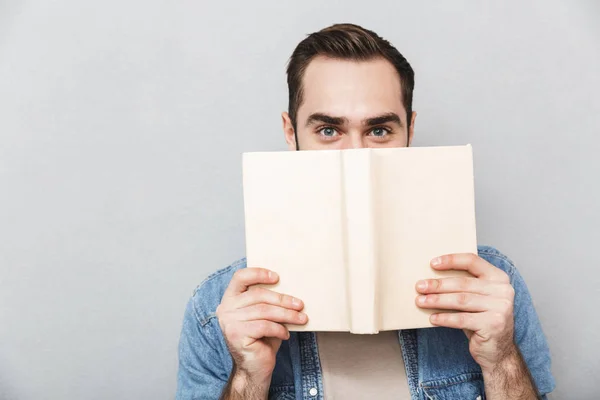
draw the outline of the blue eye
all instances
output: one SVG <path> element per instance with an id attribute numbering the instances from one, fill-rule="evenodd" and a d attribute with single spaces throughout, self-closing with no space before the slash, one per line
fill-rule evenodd
<path id="1" fill-rule="evenodd" d="M 331 127 L 325 127 L 321 129 L 320 128 L 319 132 L 322 136 L 329 137 L 327 138 L 336 136 L 337 133 L 335 129 Z"/>
<path id="2" fill-rule="evenodd" d="M 375 128 L 371 131 L 372 135 L 378 137 L 382 137 L 386 136 L 389 132 L 387 129 L 380 127 L 379 128 Z"/>

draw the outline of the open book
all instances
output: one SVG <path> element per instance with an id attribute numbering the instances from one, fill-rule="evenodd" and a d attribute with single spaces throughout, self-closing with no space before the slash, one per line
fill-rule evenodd
<path id="1" fill-rule="evenodd" d="M 432 312 L 420 309 L 415 305 L 416 292 L 415 285 L 419 279 L 460 275 L 464 272 L 436 272 L 430 266 L 430 259 L 448 253 L 477 252 L 475 222 L 472 147 L 463 146 L 244 153 L 243 168 L 247 262 L 248 267 L 262 267 L 276 271 L 280 277 L 279 283 L 268 287 L 275 291 L 297 297 L 304 301 L 309 321 L 305 326 L 288 326 L 292 331 L 349 331 L 353 333 L 375 333 L 384 330 L 430 327 L 429 316 Z"/>

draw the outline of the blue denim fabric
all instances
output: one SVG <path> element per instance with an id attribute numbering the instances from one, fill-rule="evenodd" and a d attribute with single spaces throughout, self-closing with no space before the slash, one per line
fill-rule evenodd
<path id="1" fill-rule="evenodd" d="M 179 363 L 177 399 L 218 399 L 228 379 L 232 366 L 232 361 L 215 314 L 216 309 L 234 272 L 247 265 L 243 259 L 209 276 L 195 291 L 187 305 L 179 347 Z M 397 331 L 402 348 L 407 375 L 412 400 L 447 399 L 485 399 L 483 379 L 480 368 L 470 355 L 466 337 L 461 330 L 442 328 L 428 328 L 422 329 Z M 510 260 L 496 249 L 486 246 L 478 246 L 478 252 L 481 257 L 507 273 L 515 290 L 514 314 L 515 318 L 515 341 L 520 349 L 538 388 L 543 397 L 554 389 L 555 382 L 550 369 L 550 353 L 528 290 L 522 278 Z M 292 333 L 289 340 L 283 342 L 278 353 L 268 399 L 295 399 L 318 400 L 323 399 L 323 382 L 315 333 L 310 332 Z"/>

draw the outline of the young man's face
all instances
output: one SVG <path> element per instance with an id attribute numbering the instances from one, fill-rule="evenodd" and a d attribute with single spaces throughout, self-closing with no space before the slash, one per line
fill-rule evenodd
<path id="1" fill-rule="evenodd" d="M 406 111 L 402 103 L 401 84 L 398 74 L 391 63 L 384 59 L 377 59 L 359 62 L 333 59 L 319 56 L 312 60 L 306 69 L 303 79 L 303 99 L 297 113 L 297 133 L 300 150 L 365 148 L 369 147 L 405 147 L 412 139 L 416 112 L 412 116 L 412 121 L 408 130 Z M 288 115 L 285 111 L 282 115 L 285 136 L 290 150 L 296 149 L 293 127 Z"/>

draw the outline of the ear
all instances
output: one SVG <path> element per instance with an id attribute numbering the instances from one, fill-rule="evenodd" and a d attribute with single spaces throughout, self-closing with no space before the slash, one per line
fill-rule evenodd
<path id="1" fill-rule="evenodd" d="M 287 145 L 289 150 L 294 151 L 296 150 L 296 140 L 294 132 L 294 128 L 288 113 L 283 111 L 282 116 L 282 121 L 284 134 Z"/>
<path id="2" fill-rule="evenodd" d="M 414 137 L 414 132 L 415 122 L 417 114 L 416 112 L 412 112 L 411 119 L 411 121 L 408 133 L 408 145 L 407 147 L 411 145 L 413 137 Z"/>

